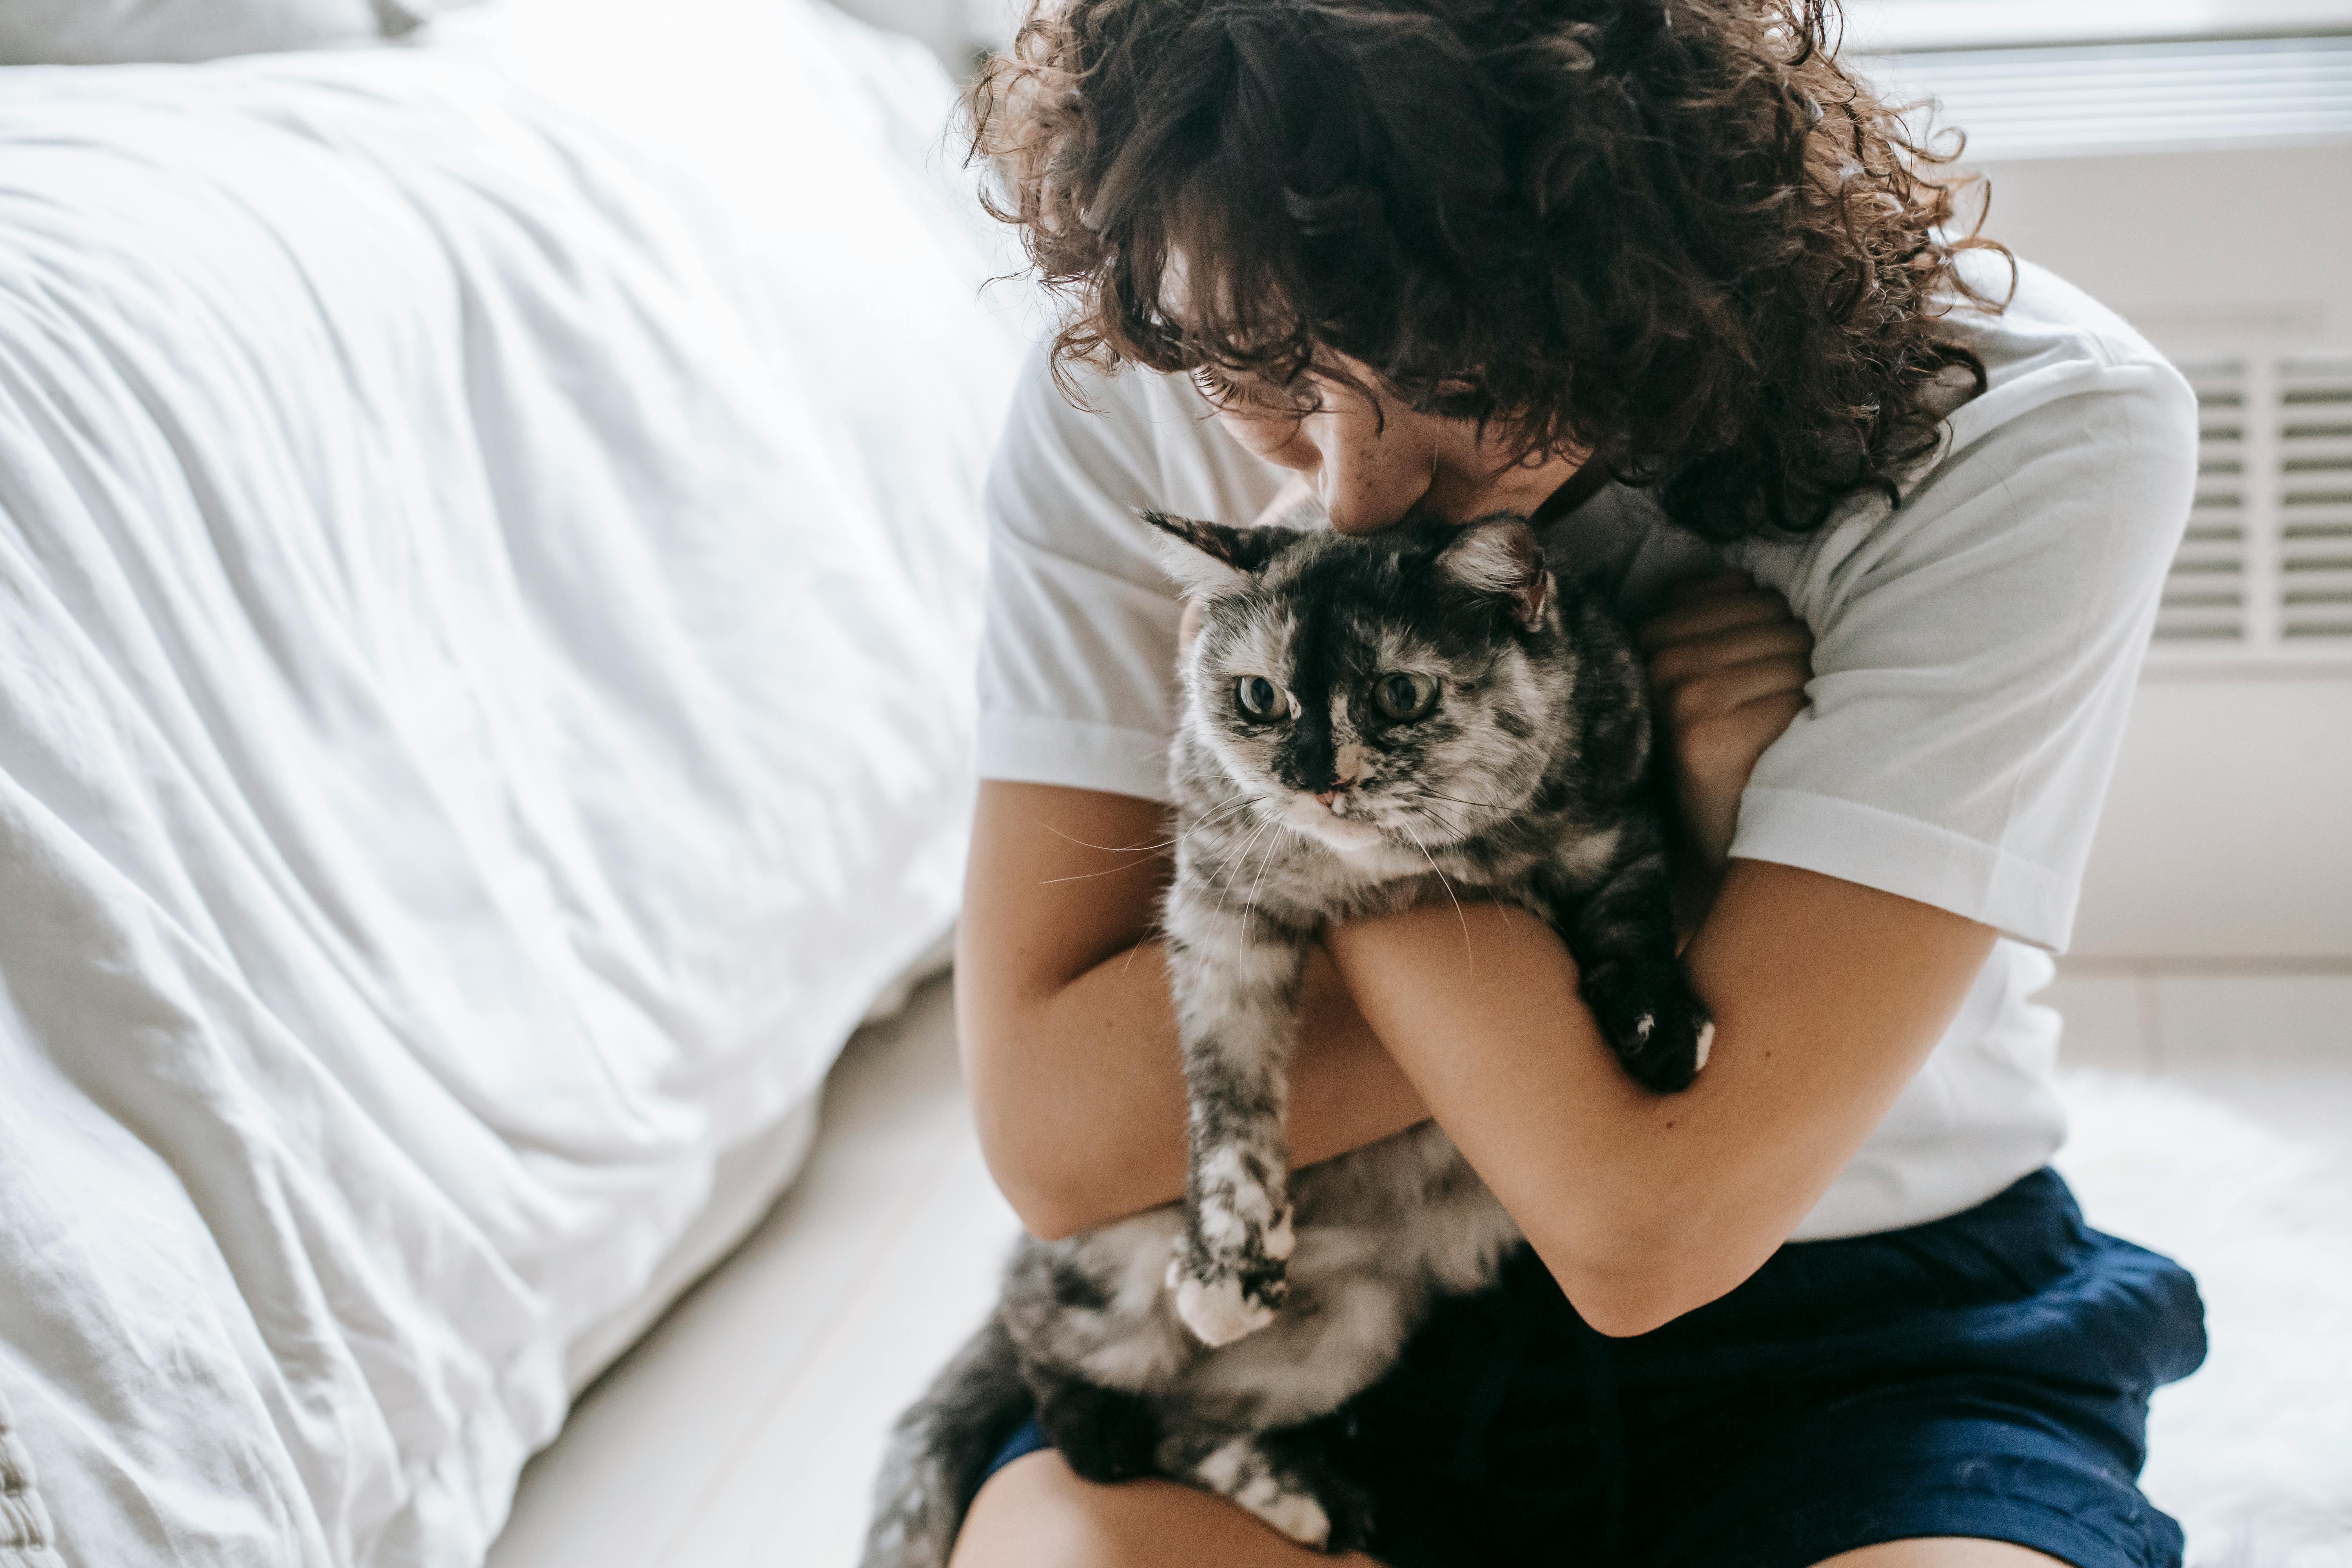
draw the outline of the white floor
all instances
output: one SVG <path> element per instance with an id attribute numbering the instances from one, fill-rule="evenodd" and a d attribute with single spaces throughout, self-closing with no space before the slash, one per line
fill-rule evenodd
<path id="1" fill-rule="evenodd" d="M 956 1069 L 946 984 L 921 992 L 905 1016 L 855 1041 L 831 1080 L 824 1129 L 807 1170 L 751 1238 L 582 1399 L 561 1439 L 531 1465 L 490 1568 L 851 1568 L 885 1426 L 984 1310 L 1013 1221 L 986 1177 L 970 1129 Z M 2046 997 L 2069 1016 L 2067 1058 L 2190 1084 L 2283 1131 L 2345 1141 L 2352 1123 L 2352 971 L 2196 973 L 2076 967 Z"/>
<path id="2" fill-rule="evenodd" d="M 900 1018 L 853 1040 L 828 1085 L 824 1124 L 805 1171 L 751 1237 L 580 1400 L 562 1437 L 527 1469 L 510 1524 L 490 1556 L 491 1568 L 849 1568 L 863 1529 L 868 1488 L 886 1426 L 984 1313 L 1016 1224 L 985 1173 L 966 1112 L 954 1052 L 948 985 L 928 985 Z"/>

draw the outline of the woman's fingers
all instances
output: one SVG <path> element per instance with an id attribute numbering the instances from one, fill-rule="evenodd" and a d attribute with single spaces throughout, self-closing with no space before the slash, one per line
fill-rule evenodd
<path id="1" fill-rule="evenodd" d="M 1801 700 L 1810 678 L 1810 667 L 1801 656 L 1777 656 L 1710 668 L 1705 673 L 1660 689 L 1659 698 L 1673 726 L 1678 731 L 1703 719 L 1733 711 L 1765 698 L 1793 694 Z"/>
<path id="2" fill-rule="evenodd" d="M 1676 770 L 1686 799 L 1720 798 L 1735 803 L 1764 751 L 1785 731 L 1807 704 L 1801 691 L 1777 686 L 1761 691 L 1745 702 L 1693 717 L 1676 727 Z"/>
<path id="3" fill-rule="evenodd" d="M 1746 626 L 1780 624 L 1801 626 L 1779 594 L 1758 586 L 1744 577 L 1703 580 L 1696 589 L 1670 598 L 1668 608 L 1642 624 L 1637 637 L 1644 650 L 1653 652 L 1666 646 Z"/>
<path id="4" fill-rule="evenodd" d="M 1653 701 L 1672 752 L 1684 826 L 1705 864 L 1720 864 L 1736 830 L 1739 797 L 1759 758 L 1805 708 L 1813 637 L 1780 595 L 1737 573 L 1679 584 L 1668 595 L 1668 608 L 1642 626 L 1638 637 L 1649 659 Z"/>
<path id="5" fill-rule="evenodd" d="M 1813 639 L 1802 625 L 1789 620 L 1743 625 L 1696 637 L 1664 644 L 1651 652 L 1650 669 L 1653 686 L 1666 689 L 1723 668 L 1772 658 L 1792 659 L 1802 665 L 1809 659 Z"/>

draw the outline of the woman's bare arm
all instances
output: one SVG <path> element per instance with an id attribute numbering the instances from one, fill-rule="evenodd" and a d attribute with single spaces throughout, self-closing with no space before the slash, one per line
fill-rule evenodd
<path id="1" fill-rule="evenodd" d="M 1506 1203 L 1580 1311 L 1606 1332 L 1639 1332 L 1725 1293 L 1758 1268 L 1827 1189 L 1942 1036 L 1987 958 L 1994 932 L 1941 910 L 1825 876 L 1763 862 L 1727 862 L 1742 792 L 1759 756 L 1804 706 L 1811 639 L 1778 595 L 1728 574 L 1685 584 L 1643 632 L 1658 721 L 1670 743 L 1688 865 L 1691 974 L 1718 1020 L 1712 1058 L 1696 1086 L 1679 1096 L 1652 1097 L 1630 1082 L 1601 1041 L 1577 993 L 1574 962 L 1551 931 L 1523 913 L 1489 906 L 1466 911 L 1471 943 L 1453 910 L 1427 910 L 1338 930 L 1328 940 L 1356 1002 L 1444 1125 Z"/>
<path id="2" fill-rule="evenodd" d="M 1575 964 L 1555 933 L 1524 911 L 1490 905 L 1422 910 L 1340 927 L 1326 940 L 1357 1004 L 1427 1105 L 1514 1215 L 1581 1315 L 1605 1333 L 1641 1333 L 1730 1290 L 1781 1244 L 1871 1132 L 1956 1015 L 1996 937 L 1992 930 L 1927 905 L 1791 867 L 1733 860 L 1685 960 L 1718 1022 L 1710 1061 L 1694 1087 L 1677 1096 L 1653 1096 L 1630 1081 L 1601 1039 L 1578 994 Z"/>
<path id="3" fill-rule="evenodd" d="M 1179 1196 L 1184 1185 L 1186 1105 L 1162 950 L 1150 935 L 1169 865 L 1164 809 L 1135 796 L 992 780 L 982 784 L 958 945 L 956 980 L 960 1038 L 983 1149 L 994 1177 L 1033 1235 L 1064 1236 Z M 1395 1132 L 1427 1117 L 1411 1085 L 1358 1014 L 1328 958 L 1318 953 L 1308 971 L 1290 1096 L 1294 1161 L 1307 1164 Z"/>

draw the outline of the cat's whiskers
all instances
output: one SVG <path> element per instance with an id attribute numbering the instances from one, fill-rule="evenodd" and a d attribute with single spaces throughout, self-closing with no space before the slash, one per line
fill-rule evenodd
<path id="1" fill-rule="evenodd" d="M 1155 915 L 1151 922 L 1129 947 L 1122 966 L 1122 976 L 1130 971 L 1136 954 L 1141 947 L 1166 931 L 1164 913 Z M 1244 810 L 1258 798 L 1244 790 L 1225 805 Z M 1261 823 L 1244 842 L 1243 855 L 1246 854 L 1248 846 L 1255 843 L 1257 837 L 1274 824 L 1269 820 Z M 1205 818 L 1186 830 L 1189 834 L 1209 825 L 1213 818 Z M 1219 894 L 1221 907 L 1229 907 L 1230 901 L 1221 888 Z M 1230 816 L 1224 805 L 1218 812 Z"/>
<path id="2" fill-rule="evenodd" d="M 1129 854 L 1153 852 L 1166 845 L 1117 846 L 1107 846 L 1082 839 L 1055 827 L 1051 824 L 1041 820 L 1035 825 L 1076 846 L 1106 853 Z"/>
<path id="3" fill-rule="evenodd" d="M 1422 798 L 1441 800 L 1458 805 L 1470 805 L 1498 812 L 1508 812 L 1516 808 L 1502 804 L 1447 795 L 1423 788 L 1420 793 Z"/>
<path id="4" fill-rule="evenodd" d="M 1265 854 L 1261 859 L 1257 875 L 1244 910 L 1244 931 L 1246 935 L 1248 919 L 1257 910 L 1257 894 L 1272 859 L 1275 850 L 1280 847 L 1280 839 L 1278 835 L 1268 842 Z M 1270 818 L 1270 825 L 1279 826 L 1280 817 Z"/>
<path id="5" fill-rule="evenodd" d="M 1247 806 L 1254 798 L 1248 791 L 1243 791 L 1221 803 L 1200 820 L 1169 838 L 1154 844 L 1118 847 L 1098 845 L 1077 837 L 1041 820 L 1036 825 L 1075 845 L 1106 853 L 1130 854 L 1151 853 L 1174 846 L 1189 834 L 1209 825 L 1232 809 Z"/>
<path id="6" fill-rule="evenodd" d="M 1455 820 L 1466 815 L 1459 812 L 1450 814 L 1424 804 L 1430 800 L 1450 800 L 1450 798 L 1424 793 L 1420 797 L 1411 800 L 1402 800 L 1397 803 L 1400 813 L 1421 817 L 1444 833 L 1450 841 L 1461 841 L 1474 836 L 1472 826 L 1467 820 Z"/>
<path id="7" fill-rule="evenodd" d="M 1038 885 L 1045 887 L 1115 875 L 1130 870 L 1143 862 L 1139 859 L 1129 861 L 1123 865 L 1097 872 L 1072 874 L 1067 876 L 1042 880 Z"/>
<path id="8" fill-rule="evenodd" d="M 1475 970 L 1475 953 L 1465 915 L 1450 880 L 1439 867 L 1426 846 L 1409 826 L 1400 820 L 1399 826 L 1414 843 L 1446 891 L 1457 915 L 1465 939 L 1466 965 Z"/>
<path id="9" fill-rule="evenodd" d="M 1248 855 L 1259 839 L 1279 824 L 1277 818 L 1270 816 L 1261 822 L 1243 842 L 1233 857 L 1235 865 L 1246 866 Z M 1215 883 L 1221 910 L 1229 910 L 1231 906 L 1229 885 L 1222 878 Z"/>
<path id="10" fill-rule="evenodd" d="M 1148 856 L 1173 847 L 1188 837 L 1246 809 L 1255 799 L 1245 792 L 1222 805 L 1171 838 L 1153 845 L 1117 847 L 1091 845 L 1041 822 L 1040 826 L 1070 842 L 1107 853 Z M 1118 874 L 1132 869 L 1139 861 L 1130 860 L 1125 864 L 1097 872 L 1075 874 L 1044 880 L 1039 886 L 1049 886 Z"/>
<path id="11" fill-rule="evenodd" d="M 1122 977 L 1130 970 L 1137 952 L 1144 945 L 1165 932 L 1164 917 L 1155 916 L 1154 920 L 1129 948 L 1127 957 L 1122 965 Z"/>

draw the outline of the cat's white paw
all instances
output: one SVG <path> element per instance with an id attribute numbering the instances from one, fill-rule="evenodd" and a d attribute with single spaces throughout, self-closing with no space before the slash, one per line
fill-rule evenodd
<path id="1" fill-rule="evenodd" d="M 1328 1512 L 1311 1494 L 1290 1488 L 1269 1468 L 1264 1456 L 1249 1440 L 1232 1441 L 1210 1455 L 1195 1469 L 1196 1478 L 1210 1490 L 1231 1500 L 1297 1543 L 1320 1551 L 1328 1544 L 1332 1527 Z"/>
<path id="2" fill-rule="evenodd" d="M 1273 1322 L 1274 1310 L 1246 1299 L 1240 1279 L 1231 1276 L 1211 1282 L 1182 1275 L 1171 1266 L 1180 1276 L 1176 1284 L 1176 1311 L 1188 1329 L 1205 1344 L 1213 1348 L 1236 1342 Z"/>
<path id="3" fill-rule="evenodd" d="M 1271 1482 L 1255 1483 L 1234 1501 L 1275 1530 L 1302 1546 L 1321 1551 L 1330 1539 L 1331 1524 L 1328 1513 L 1313 1497 L 1301 1492 L 1277 1491 L 1272 1498 L 1255 1498 L 1251 1495 Z"/>
<path id="4" fill-rule="evenodd" d="M 1717 1026 L 1711 1021 L 1702 1026 L 1696 1037 L 1694 1071 L 1704 1069 L 1707 1062 Z"/>

